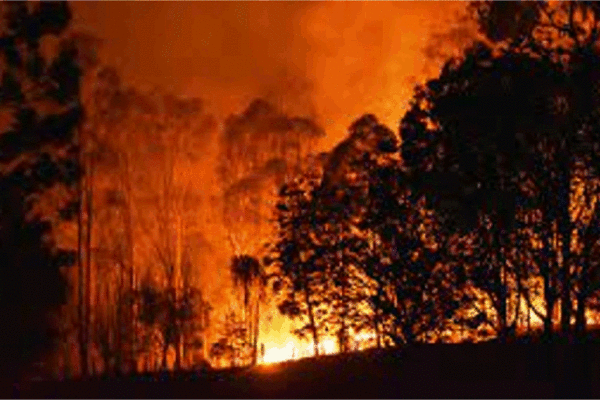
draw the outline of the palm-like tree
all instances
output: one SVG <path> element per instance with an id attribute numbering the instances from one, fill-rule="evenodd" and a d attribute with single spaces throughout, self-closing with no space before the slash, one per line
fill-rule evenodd
<path id="1" fill-rule="evenodd" d="M 264 289 L 266 285 L 266 278 L 261 264 L 256 258 L 245 254 L 233 256 L 230 266 L 230 270 L 232 275 L 234 286 L 242 289 L 243 293 L 244 311 L 244 319 L 247 324 L 251 325 L 248 330 L 249 334 L 253 336 L 251 339 L 253 347 L 253 365 L 257 360 L 257 354 L 259 327 L 259 306 L 260 302 L 264 297 Z M 256 290 L 254 309 L 254 317 L 247 318 L 251 311 L 251 301 L 253 288 Z"/>

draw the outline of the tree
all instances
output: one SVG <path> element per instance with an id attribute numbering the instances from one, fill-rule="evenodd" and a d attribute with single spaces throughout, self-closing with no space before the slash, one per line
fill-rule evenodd
<path id="1" fill-rule="evenodd" d="M 210 354 L 211 358 L 216 359 L 221 365 L 223 360 L 229 362 L 229 367 L 234 367 L 245 364 L 254 357 L 252 353 L 252 343 L 248 342 L 249 335 L 246 324 L 235 311 L 228 311 L 221 324 L 220 331 L 220 336 L 218 340 L 211 345 Z"/>
<path id="2" fill-rule="evenodd" d="M 598 243 L 600 239 L 600 210 L 598 202 L 598 180 L 590 177 L 589 168 L 582 166 L 576 170 L 576 175 L 582 189 L 576 195 L 576 201 L 579 205 L 574 222 L 576 226 L 577 245 L 574 249 L 576 270 L 574 272 L 573 291 L 576 302 L 575 319 L 575 335 L 582 340 L 585 336 L 587 319 L 585 312 L 589 309 L 593 310 L 593 301 L 600 293 L 600 265 L 597 261 Z"/>
<path id="3" fill-rule="evenodd" d="M 256 365 L 258 354 L 258 339 L 260 324 L 260 302 L 264 300 L 266 281 L 266 276 L 261 264 L 257 259 L 248 255 L 233 256 L 230 267 L 235 287 L 242 287 L 244 310 L 244 320 L 248 328 L 248 332 L 253 349 L 252 363 Z M 254 302 L 252 305 L 252 298 Z"/>
<path id="4" fill-rule="evenodd" d="M 179 292 L 169 287 L 163 288 L 151 282 L 149 277 L 142 284 L 140 289 L 131 292 L 131 299 L 138 309 L 137 319 L 148 330 L 150 335 L 155 331 L 159 332 L 162 346 L 162 369 L 167 370 L 167 355 L 170 348 L 174 348 L 176 357 L 175 368 L 181 369 L 180 349 L 182 338 L 187 337 L 187 345 L 194 345 L 198 343 L 200 348 L 204 346 L 202 339 L 195 338 L 192 334 L 200 332 L 207 328 L 208 322 L 205 317 L 210 305 L 203 299 L 201 290 L 194 287 L 186 287 L 183 291 Z"/>
<path id="5" fill-rule="evenodd" d="M 584 160 L 592 169 L 597 170 L 597 157 L 592 149 L 597 140 L 598 112 L 598 74 L 595 66 L 598 61 L 597 45 L 600 34 L 600 10 L 594 2 L 568 2 L 554 3 L 542 1 L 538 2 L 521 2 L 517 5 L 502 7 L 490 2 L 476 2 L 473 7 L 477 12 L 482 33 L 494 47 L 507 45 L 515 51 L 527 52 L 535 57 L 540 55 L 562 66 L 561 72 L 564 76 L 551 92 L 553 103 L 550 120 L 556 123 L 555 131 L 558 135 L 559 144 L 551 142 L 549 147 L 554 150 L 559 167 L 551 172 L 558 183 L 552 188 L 561 193 L 557 209 L 558 232 L 560 236 L 562 261 L 557 267 L 561 313 L 561 330 L 565 335 L 569 332 L 573 310 L 572 285 L 578 278 L 570 274 L 575 267 L 570 259 L 575 221 L 569 213 L 575 205 L 569 201 L 570 186 L 575 178 L 572 173 L 578 162 Z M 503 25 L 513 27 L 511 35 L 498 35 Z M 504 24 L 499 22 L 501 15 L 511 15 Z"/>
<path id="6" fill-rule="evenodd" d="M 88 202 L 88 215 L 94 215 L 95 224 L 90 225 L 94 240 L 88 240 L 93 251 L 88 252 L 95 267 L 92 271 L 99 283 L 95 302 L 92 308 L 95 316 L 114 320 L 113 322 L 93 321 L 99 325 L 106 325 L 112 332 L 100 342 L 110 342 L 117 359 L 115 363 L 118 369 L 132 369 L 136 367 L 135 348 L 140 345 L 135 330 L 135 311 L 124 300 L 126 293 L 135 290 L 144 268 L 160 266 L 163 273 L 167 268 L 175 267 L 172 285 L 179 290 L 189 282 L 183 282 L 184 258 L 195 256 L 195 240 L 199 235 L 197 211 L 204 197 L 195 191 L 184 173 L 189 170 L 207 143 L 206 137 L 214 125 L 214 120 L 204 112 L 201 102 L 197 99 L 187 99 L 166 95 L 160 92 L 145 93 L 124 85 L 114 68 L 99 66 L 90 77 L 86 107 L 88 116 L 85 127 L 88 166 L 93 162 L 94 177 L 93 182 L 94 190 Z M 178 357 L 183 355 L 187 346 L 183 337 Z"/>
<path id="7" fill-rule="evenodd" d="M 228 234 L 235 242 L 234 252 L 257 253 L 257 239 L 271 234 L 268 222 L 271 217 L 273 194 L 286 178 L 300 169 L 313 149 L 316 140 L 324 135 L 323 131 L 312 119 L 288 116 L 270 103 L 262 99 L 256 99 L 239 115 L 232 115 L 226 119 L 223 132 L 219 139 L 220 148 L 218 173 L 221 179 L 223 194 L 223 220 L 227 228 Z"/>
<path id="8" fill-rule="evenodd" d="M 574 259 L 571 249 L 574 231 L 571 196 L 574 164 L 588 159 L 593 167 L 595 158 L 597 95 L 590 92 L 590 81 L 595 82 L 591 67 L 597 58 L 590 43 L 578 36 L 575 5 L 571 4 L 555 12 L 568 16 L 565 27 L 544 19 L 550 12 L 545 5 L 532 13 L 515 6 L 530 16 L 543 18 L 534 23 L 535 33 L 529 34 L 531 26 L 511 33 L 502 45 L 489 45 L 478 43 L 464 54 L 463 58 L 449 61 L 438 78 L 417 89 L 412 108 L 403 119 L 401 126 L 403 160 L 410 169 L 414 190 L 427 194 L 428 200 L 440 214 L 463 224 L 459 228 L 470 230 L 486 219 L 490 221 L 495 244 L 492 248 L 500 271 L 508 267 L 502 249 L 515 225 L 517 212 L 527 206 L 538 209 L 541 214 L 541 245 L 537 267 L 544 281 L 545 315 L 545 328 L 547 335 L 551 331 L 552 310 L 560 297 L 562 331 L 568 334 L 572 312 L 573 277 Z M 555 39 L 556 48 L 550 45 L 547 30 L 560 30 L 558 37 L 565 39 L 567 44 Z M 484 7 L 490 7 L 491 16 L 506 11 L 503 7 L 484 3 L 483 19 L 487 18 Z M 508 299 L 505 285 L 499 285 L 504 299 Z M 555 237 L 560 245 L 553 245 Z M 487 37 L 493 42 L 494 36 Z"/>
<path id="9" fill-rule="evenodd" d="M 114 354 L 113 368 L 120 372 L 126 365 L 133 370 L 136 364 L 133 353 L 136 346 L 133 311 L 124 300 L 127 292 L 134 289 L 135 273 L 134 212 L 133 185 L 135 156 L 139 156 L 139 138 L 135 146 L 130 145 L 137 138 L 129 125 L 133 119 L 142 120 L 154 111 L 150 103 L 139 94 L 122 87 L 119 77 L 114 69 L 103 66 L 99 66 L 88 73 L 88 85 L 85 99 L 86 119 L 80 136 L 82 151 L 81 155 L 86 169 L 86 178 L 81 188 L 85 207 L 80 214 L 80 224 L 86 223 L 85 236 L 80 227 L 80 241 L 86 239 L 85 254 L 86 258 L 87 304 L 86 322 L 105 327 L 93 335 L 96 340 L 90 343 L 104 349 L 103 354 Z M 93 275 L 99 283 L 93 303 L 90 284 Z M 114 176 L 107 185 L 107 175 Z M 109 365 L 104 362 L 104 369 L 108 372 Z M 100 268 L 104 269 L 105 274 L 99 274 Z M 100 321 L 99 317 L 113 321 Z"/>
<path id="10" fill-rule="evenodd" d="M 338 333 L 341 352 L 345 351 L 350 332 L 358 333 L 372 327 L 371 319 L 375 324 L 375 331 L 379 328 L 380 310 L 371 310 L 374 315 L 369 315 L 369 310 L 373 304 L 369 304 L 374 288 L 364 268 L 369 268 L 374 260 L 365 261 L 365 252 L 368 252 L 368 239 L 373 232 L 367 228 L 361 232 L 361 216 L 369 195 L 368 185 L 371 179 L 372 170 L 367 171 L 369 157 L 380 162 L 395 148 L 395 137 L 391 131 L 379 123 L 373 115 L 365 115 L 350 125 L 348 137 L 332 150 L 323 168 L 323 180 L 315 192 L 316 223 L 312 227 L 320 239 L 319 261 L 326 266 L 327 275 L 329 279 L 327 301 L 330 310 L 329 321 L 339 326 Z"/>
<path id="11" fill-rule="evenodd" d="M 348 166 L 344 177 L 338 177 L 337 183 L 345 182 L 346 198 L 339 206 L 347 211 L 347 215 L 340 219 L 353 223 L 360 231 L 353 234 L 356 262 L 361 274 L 369 283 L 369 302 L 376 324 L 395 345 L 411 344 L 417 341 L 429 341 L 447 327 L 459 306 L 457 285 L 461 284 L 444 251 L 448 244 L 431 211 L 426 209 L 418 197 L 412 197 L 397 153 L 398 143 L 396 136 L 373 116 L 367 115 L 357 120 L 350 128 L 350 137 L 356 141 L 354 151 L 345 155 Z"/>
<path id="12" fill-rule="evenodd" d="M 61 41 L 57 53 L 47 60 L 42 55 L 40 44 L 44 38 L 54 37 L 60 39 L 70 20 L 71 15 L 67 4 L 46 2 L 35 5 L 23 3 L 4 4 L 0 7 L 3 29 L 0 38 L 0 51 L 2 55 L 0 94 L 0 111 L 3 116 L 0 137 L 0 252 L 3 262 L 1 270 L 0 307 L 7 322 L 2 329 L 3 362 L 0 369 L 6 381 L 19 378 L 25 368 L 51 346 L 56 333 L 49 313 L 65 301 L 66 287 L 61 268 L 73 264 L 74 253 L 56 248 L 52 239 L 52 227 L 60 218 L 70 218 L 74 215 L 73 190 L 79 176 L 76 146 L 74 142 L 75 131 L 81 116 L 79 97 L 80 68 L 76 60 L 76 49 L 67 41 Z"/>
<path id="13" fill-rule="evenodd" d="M 266 264 L 274 268 L 271 279 L 273 290 L 277 297 L 279 311 L 284 315 L 297 319 L 304 319 L 303 324 L 294 332 L 301 337 L 312 336 L 314 355 L 319 356 L 320 337 L 324 333 L 326 309 L 324 302 L 326 294 L 325 266 L 317 262 L 320 252 L 318 245 L 318 239 L 311 230 L 311 226 L 317 223 L 314 211 L 314 192 L 320 180 L 319 175 L 307 173 L 298 177 L 280 188 L 276 214 L 277 228 L 277 237 L 272 246 L 271 253 L 267 258 Z"/>
<path id="14" fill-rule="evenodd" d="M 445 327 L 459 305 L 449 265 L 442 262 L 444 243 L 434 239 L 437 233 L 431 211 L 424 211 L 422 203 L 411 201 L 397 152 L 397 139 L 391 131 L 379 123 L 373 115 L 367 115 L 354 122 L 349 130 L 349 136 L 329 154 L 322 171 L 307 172 L 282 186 L 277 207 L 278 239 L 274 245 L 275 281 L 281 292 L 279 308 L 286 315 L 306 318 L 308 322 L 297 331 L 300 335 L 311 332 L 316 349 L 320 337 L 334 329 L 340 344 L 340 351 L 345 351 L 349 333 L 373 328 L 378 335 L 383 334 L 396 345 L 406 344 L 429 339 Z"/>

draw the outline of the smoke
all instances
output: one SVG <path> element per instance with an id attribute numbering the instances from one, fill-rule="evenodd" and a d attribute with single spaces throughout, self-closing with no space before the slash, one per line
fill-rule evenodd
<path id="1" fill-rule="evenodd" d="M 410 97 L 413 82 L 433 71 L 426 67 L 440 63 L 422 53 L 434 33 L 440 38 L 443 31 L 456 29 L 456 14 L 465 9 L 465 2 L 325 2 L 181 2 L 149 3 L 125 2 L 75 2 L 73 6 L 77 25 L 101 37 L 104 44 L 100 56 L 108 64 L 115 65 L 126 80 L 137 85 L 161 86 L 170 91 L 205 98 L 211 107 L 210 111 L 220 118 L 242 111 L 254 98 L 262 98 L 277 106 L 287 114 L 311 117 L 327 129 L 329 137 L 323 144 L 329 148 L 344 135 L 345 128 L 363 113 L 373 113 L 386 125 L 395 127 L 403 112 L 403 106 Z M 462 45 L 463 35 L 453 41 L 436 41 L 438 49 Z"/>
<path id="2" fill-rule="evenodd" d="M 219 141 L 218 172 L 223 196 L 223 222 L 229 236 L 235 238 L 235 252 L 254 254 L 259 250 L 260 242 L 270 238 L 270 223 L 275 193 L 286 177 L 297 173 L 314 147 L 317 140 L 324 136 L 324 131 L 310 118 L 290 116 L 268 101 L 260 98 L 253 100 L 241 114 L 229 116 L 226 120 Z"/>
<path id="3" fill-rule="evenodd" d="M 261 175 L 267 177 L 270 172 L 284 172 L 286 168 L 273 168 L 283 163 L 293 164 L 298 162 L 307 151 L 306 147 L 324 135 L 324 131 L 310 118 L 292 117 L 285 114 L 270 103 L 262 99 L 257 99 L 250 103 L 247 109 L 240 115 L 233 115 L 226 119 L 220 143 L 222 153 L 220 162 L 222 177 L 226 186 L 240 179 L 247 178 L 249 174 Z"/>

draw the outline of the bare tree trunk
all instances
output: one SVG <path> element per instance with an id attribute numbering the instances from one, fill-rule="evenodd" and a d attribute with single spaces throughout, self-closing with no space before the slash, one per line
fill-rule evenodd
<path id="1" fill-rule="evenodd" d="M 380 327 L 380 319 L 379 312 L 377 309 L 375 312 L 375 318 L 374 325 L 376 337 L 377 350 L 382 348 L 382 335 Z"/>
<path id="2" fill-rule="evenodd" d="M 108 369 L 109 355 L 109 351 L 108 351 L 110 344 L 108 341 L 109 337 L 109 329 L 108 322 L 106 319 L 106 312 L 99 313 L 99 309 L 101 302 L 101 291 L 99 287 L 95 292 L 95 296 L 94 303 L 96 307 L 96 311 L 94 321 L 94 328 L 96 337 L 95 341 L 102 364 L 102 372 L 106 373 Z"/>
<path id="3" fill-rule="evenodd" d="M 495 253 L 495 260 L 499 268 L 498 275 L 496 275 L 496 282 L 498 290 L 498 309 L 500 325 L 500 333 L 499 337 L 501 343 L 506 343 L 508 332 L 508 300 L 506 261 L 503 255 L 503 244 L 501 238 L 501 227 L 495 226 L 492 233 L 493 237 L 492 251 Z"/>
<path id="4" fill-rule="evenodd" d="M 107 341 L 108 351 L 110 354 L 106 361 L 105 373 L 113 374 L 115 368 L 114 364 L 115 362 L 114 358 L 115 350 L 115 331 L 114 316 L 109 310 L 108 305 L 113 301 L 112 297 L 111 288 L 112 281 L 110 279 L 105 285 L 104 296 L 105 294 L 104 303 L 104 307 L 106 307 L 107 311 L 105 316 L 106 320 L 107 330 Z"/>
<path id="5" fill-rule="evenodd" d="M 544 279 L 545 293 L 546 313 L 545 317 L 543 321 L 544 329 L 544 336 L 548 339 L 552 338 L 553 330 L 553 317 L 556 300 L 555 296 L 552 292 L 553 288 L 549 284 L 550 279 Z"/>
<path id="6" fill-rule="evenodd" d="M 346 310 L 347 306 L 345 298 L 345 288 L 342 284 L 342 314 L 340 319 L 339 341 L 338 345 L 340 353 L 345 353 L 347 350 L 347 333 L 346 318 L 347 312 Z"/>
<path id="7" fill-rule="evenodd" d="M 163 345 L 162 358 L 162 369 L 163 371 L 167 371 L 167 366 L 168 368 L 167 361 L 167 355 L 169 346 L 168 343 L 165 342 Z"/>
<path id="8" fill-rule="evenodd" d="M 132 181 L 131 161 L 127 153 L 125 159 L 126 168 L 125 185 L 126 206 L 125 215 L 125 225 L 127 245 L 127 264 L 129 272 L 129 277 L 128 288 L 131 293 L 135 290 L 134 239 L 133 234 L 132 209 L 133 211 L 132 196 L 132 190 L 131 179 Z M 137 363 L 135 357 L 135 318 L 133 305 L 129 305 L 127 314 L 128 326 L 129 336 L 128 334 L 129 349 L 128 360 L 133 371 L 137 371 Z"/>
<path id="9" fill-rule="evenodd" d="M 181 210 L 178 208 L 176 219 L 176 233 L 175 264 L 174 284 L 175 304 L 177 304 L 182 296 L 182 282 L 183 278 L 182 269 L 182 232 L 183 228 L 181 214 Z M 177 337 L 175 347 L 176 358 L 175 362 L 177 371 L 181 369 L 182 336 L 181 321 L 177 319 L 174 322 L 177 327 Z"/>
<path id="10" fill-rule="evenodd" d="M 92 242 L 93 207 L 94 166 L 92 156 L 90 153 L 88 159 L 88 176 L 86 188 L 87 206 L 87 217 L 86 266 L 86 311 L 87 309 L 86 318 L 86 341 L 89 347 L 90 342 L 89 338 L 91 334 L 89 330 L 92 322 L 92 317 L 91 313 L 92 309 L 91 304 L 91 299 L 92 295 L 91 284 Z M 92 362 L 92 370 L 93 368 L 93 360 Z"/>
<path id="11" fill-rule="evenodd" d="M 585 334 L 586 328 L 585 307 L 586 309 L 586 298 L 585 294 L 580 294 L 577 298 L 576 320 L 575 325 L 575 329 L 576 337 L 580 340 L 582 340 Z"/>
<path id="12" fill-rule="evenodd" d="M 88 376 L 88 364 L 87 366 L 88 353 L 86 333 L 85 290 L 85 277 L 82 253 L 83 249 L 83 201 L 84 201 L 82 180 L 85 175 L 85 168 L 83 163 L 82 144 L 81 132 L 83 128 L 79 127 L 77 130 L 78 152 L 78 157 L 79 165 L 84 167 L 83 175 L 78 179 L 77 187 L 78 199 L 78 221 L 77 219 L 78 229 L 77 257 L 78 265 L 78 298 L 79 340 L 80 372 L 84 377 Z"/>
<path id="13" fill-rule="evenodd" d="M 175 345 L 175 369 L 179 371 L 182 367 L 181 360 L 182 337 L 180 333 L 178 331 L 177 338 Z M 175 323 L 178 324 L 178 322 Z M 177 330 L 180 331 L 180 329 Z"/>
<path id="14" fill-rule="evenodd" d="M 579 276 L 580 286 L 577 295 L 577 302 L 575 326 L 575 332 L 576 336 L 579 340 L 583 339 L 585 334 L 587 321 L 585 316 L 586 304 L 590 291 L 590 281 L 595 281 L 590 275 L 591 268 L 590 261 L 592 241 L 583 236 L 584 244 L 582 271 Z M 593 218 L 590 224 L 597 223 L 596 218 Z"/>
<path id="15" fill-rule="evenodd" d="M 570 187 L 569 159 L 568 153 L 562 155 L 559 165 L 559 172 L 560 178 L 558 194 L 559 232 L 562 238 L 560 243 L 562 258 L 561 272 L 560 276 L 561 282 L 561 330 L 562 334 L 570 338 L 571 318 L 572 310 L 571 297 L 570 250 L 572 234 L 572 227 L 569 209 Z"/>
<path id="16" fill-rule="evenodd" d="M 310 300 L 309 291 L 308 287 L 304 287 L 305 300 L 307 305 L 310 327 L 313 337 L 314 355 L 318 357 L 319 355 L 319 339 L 315 320 L 312 307 L 312 304 Z"/>
<path id="17" fill-rule="evenodd" d="M 553 266 L 550 254 L 551 254 L 550 247 L 552 242 L 551 237 L 553 233 L 552 232 L 551 224 L 545 221 L 543 231 L 542 256 L 540 268 L 544 287 L 544 296 L 546 312 L 543 321 L 544 330 L 543 333 L 544 340 L 550 340 L 553 333 L 553 312 L 556 300 L 555 287 L 553 276 Z"/>
<path id="18" fill-rule="evenodd" d="M 116 352 L 115 363 L 115 372 L 119 373 L 122 371 L 123 361 L 123 313 L 123 306 L 122 299 L 124 275 L 122 263 L 119 263 L 117 274 L 116 303 L 116 324 L 115 322 L 116 329 L 115 348 Z"/>
<path id="19" fill-rule="evenodd" d="M 258 356 L 258 339 L 259 335 L 260 315 L 260 302 L 258 298 L 256 299 L 255 312 L 254 324 L 253 347 L 253 365 L 256 365 Z"/>
<path id="20" fill-rule="evenodd" d="M 510 331 L 511 333 L 511 338 L 514 339 L 517 335 L 519 327 L 522 322 L 521 313 L 522 295 L 522 291 L 520 275 L 516 270 L 517 289 L 516 290 L 517 296 L 513 322 L 512 322 Z M 519 267 L 514 267 L 517 268 Z"/>
<path id="21" fill-rule="evenodd" d="M 528 304 L 527 307 L 527 332 L 529 336 L 531 333 L 531 309 Z"/>

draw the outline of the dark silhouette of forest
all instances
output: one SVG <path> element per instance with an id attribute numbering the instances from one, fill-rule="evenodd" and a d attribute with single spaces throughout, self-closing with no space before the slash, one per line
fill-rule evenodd
<path id="1" fill-rule="evenodd" d="M 494 396 L 500 389 L 490 381 L 519 381 L 511 395 L 531 396 L 592 397 L 599 394 L 598 322 L 600 313 L 600 81 L 600 4 L 593 2 L 471 2 L 470 6 L 480 36 L 459 56 L 447 60 L 437 77 L 417 86 L 396 132 L 368 113 L 349 126 L 347 137 L 327 154 L 313 155 L 306 143 L 322 134 L 312 120 L 279 115 L 266 101 L 255 101 L 243 115 L 229 119 L 224 137 L 228 154 L 220 166 L 228 202 L 224 211 L 234 255 L 227 267 L 241 299 L 239 309 L 228 311 L 211 342 L 204 334 L 211 325 L 212 306 L 192 277 L 192 253 L 181 240 L 188 193 L 175 188 L 171 174 L 163 177 L 156 223 L 165 234 L 151 243 L 152 255 L 165 279 L 135 275 L 131 215 L 124 211 L 118 259 L 117 288 L 98 294 L 116 315 L 104 321 L 83 293 L 91 293 L 91 224 L 101 215 L 91 212 L 94 186 L 109 156 L 131 160 L 104 150 L 110 141 L 83 124 L 94 120 L 83 112 L 79 85 L 85 66 L 80 37 L 62 41 L 53 59 L 41 57 L 40 42 L 44 36 L 60 36 L 70 19 L 67 3 L 8 4 L 0 44 L 2 55 L 1 109 L 8 117 L 0 138 L 0 225 L 2 338 L 1 378 L 9 384 L 18 381 L 32 363 L 52 350 L 58 336 L 56 313 L 70 290 L 78 292 L 77 349 L 81 375 L 87 387 L 109 396 L 104 384 L 123 385 L 131 396 L 148 396 L 148 380 L 193 381 L 180 396 L 353 397 L 442 396 L 448 389 L 460 396 Z M 189 128 L 192 119 L 202 116 L 204 127 L 213 125 L 198 102 L 167 98 L 157 101 L 123 90 L 115 72 L 105 67 L 100 75 L 106 90 L 97 102 L 100 117 L 120 121 L 127 112 L 149 117 L 168 107 L 169 124 Z M 297 323 L 294 335 L 311 342 L 314 357 L 274 369 L 258 364 L 261 357 L 259 326 L 269 303 Z M 278 184 L 276 200 L 270 209 L 274 229 L 261 254 L 250 253 L 247 244 L 260 234 L 259 187 L 269 178 Z M 49 238 L 54 218 L 77 221 L 78 251 L 60 250 Z M 244 159 L 235 141 L 251 146 L 263 134 L 277 157 Z M 200 144 L 181 145 L 178 137 L 158 142 L 159 124 L 149 125 L 152 145 L 165 154 L 176 146 L 192 149 Z M 39 210 L 42 194 L 60 185 L 64 190 L 55 208 Z M 130 211 L 131 184 L 124 181 L 123 190 L 110 197 L 112 204 Z M 336 338 L 338 356 L 322 356 L 324 339 Z M 66 286 L 65 270 L 77 269 L 77 288 Z M 235 222 L 251 237 L 240 241 Z M 176 239 L 170 236 L 172 219 L 178 221 Z M 103 362 L 90 362 L 97 347 Z M 213 372 L 209 359 L 226 368 Z M 76 388 L 57 395 L 79 396 Z M 172 372 L 167 368 L 170 351 L 174 356 Z M 273 138 L 262 131 L 288 134 Z M 195 350 L 203 360 L 191 362 Z"/>
<path id="2" fill-rule="evenodd" d="M 60 272 L 61 267 L 71 265 L 75 258 L 74 254 L 56 249 L 48 238 L 51 222 L 34 209 L 34 204 L 41 193 L 56 185 L 62 185 L 71 191 L 76 185 L 80 172 L 77 158 L 76 127 L 82 115 L 79 99 L 79 82 L 80 70 L 74 58 L 73 47 L 66 42 L 52 60 L 45 60 L 38 49 L 43 37 L 59 35 L 69 23 L 70 13 L 66 3 L 43 3 L 33 12 L 24 3 L 13 3 L 6 12 L 0 44 L 2 55 L 2 82 L 0 93 L 3 114 L 7 115 L 0 140 L 0 183 L 2 196 L 0 202 L 0 252 L 2 260 L 0 290 L 3 325 L 1 334 L 2 358 L 0 370 L 2 381 L 11 383 L 22 373 L 21 368 L 34 361 L 39 354 L 49 349 L 55 327 L 48 313 L 65 301 L 67 286 Z M 73 197 L 67 197 L 59 209 L 62 218 L 73 217 Z M 44 112 L 39 112 L 36 105 L 42 103 L 49 105 Z"/>

